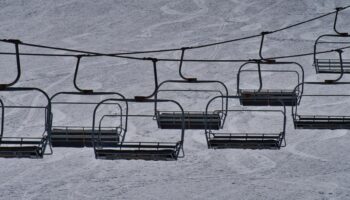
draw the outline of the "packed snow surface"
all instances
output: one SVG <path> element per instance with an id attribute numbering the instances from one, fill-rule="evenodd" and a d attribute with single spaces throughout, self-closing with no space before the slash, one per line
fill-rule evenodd
<path id="1" fill-rule="evenodd" d="M 0 199 L 133 199 L 152 200 L 177 199 L 269 199 L 350 199 L 350 134 L 345 130 L 294 130 L 288 107 L 287 147 L 277 150 L 211 150 L 207 148 L 203 131 L 186 131 L 185 142 L 185 158 L 173 162 L 129 160 L 108 161 L 94 159 L 93 149 L 85 148 L 81 149 L 55 148 L 54 154 L 38 160 L 24 159 L 0 159 Z M 255 34 L 276 29 L 332 11 L 335 7 L 349 4 L 349 0 L 244 0 L 176 0 L 109 0 L 93 1 L 63 0 L 2 0 L 0 4 L 0 38 L 17 38 L 25 42 L 101 52 L 119 52 L 187 46 L 202 44 Z M 152 63 L 116 58 L 83 58 L 78 79 L 79 86 L 100 91 L 117 91 L 129 97 L 150 94 L 153 88 Z M 51 95 L 57 92 L 74 90 L 72 82 L 76 58 L 22 56 L 23 73 L 18 86 L 40 87 Z M 332 32 L 333 15 L 320 20 L 266 37 L 263 55 L 272 56 L 293 54 L 312 51 L 314 41 L 319 35 Z M 185 58 L 204 59 L 246 59 L 258 57 L 259 38 L 186 52 Z M 236 74 L 241 63 L 184 63 L 184 75 L 200 79 L 221 80 L 228 86 L 230 94 L 236 94 Z M 39 113 L 8 109 L 5 125 L 5 135 L 41 135 L 42 122 Z M 226 124 L 226 130 L 257 131 L 270 128 L 280 131 L 280 119 L 266 114 L 262 116 L 231 114 Z M 154 121 L 133 118 L 130 122 L 126 141 L 166 139 L 176 139 L 175 131 L 158 130 Z M 302 111 L 309 114 L 317 111 L 321 114 L 348 115 L 350 102 L 347 98 L 305 99 Z M 75 108 L 54 108 L 54 123 L 91 126 L 91 110 Z M 161 97 L 179 100 L 186 110 L 204 110 L 206 103 L 213 95 L 184 93 L 163 93 Z M 42 105 L 44 101 L 40 96 L 27 93 L 13 94 L 2 95 L 6 102 L 23 104 Z M 179 79 L 177 62 L 159 62 L 159 80 Z M 15 72 L 14 57 L 1 56 L 1 82 L 10 81 Z M 312 63 L 312 57 L 287 59 L 301 63 L 305 70 L 305 80 L 322 80 L 328 76 L 316 76 Z M 264 80 L 272 87 L 279 85 L 292 88 L 296 81 L 290 77 L 280 78 L 267 73 Z M 350 91 L 347 87 L 340 85 L 331 89 L 313 86 L 305 89 L 310 93 L 345 93 Z M 338 26 L 341 31 L 350 31 L 350 10 L 340 13 Z M 144 104 L 131 106 L 132 113 L 152 113 L 152 104 Z M 179 58 L 180 52 L 140 55 L 144 57 L 153 56 L 165 58 Z M 256 74 L 246 75 L 245 87 L 256 87 Z M 21 52 L 64 53 L 21 46 Z M 13 45 L 1 44 L 1 51 L 13 51 Z M 198 88 L 215 89 L 215 85 L 203 85 Z M 239 102 L 232 100 L 229 107 L 239 106 Z M 344 56 L 349 58 L 349 53 L 345 51 Z"/>

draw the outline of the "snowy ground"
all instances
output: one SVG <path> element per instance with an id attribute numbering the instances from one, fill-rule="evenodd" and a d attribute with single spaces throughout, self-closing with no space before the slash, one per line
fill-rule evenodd
<path id="1" fill-rule="evenodd" d="M 287 131 L 287 147 L 278 151 L 262 150 L 207 150 L 203 131 L 187 131 L 185 139 L 186 157 L 175 162 L 133 161 L 116 161 L 94 160 L 92 149 L 54 149 L 54 154 L 41 160 L 13 159 L 0 159 L 0 199 L 160 199 L 346 199 L 350 199 L 350 136 L 346 130 L 330 131 L 326 130 L 298 131 L 293 129 L 289 111 Z M 337 6 L 345 6 L 349 1 L 327 0 L 323 1 L 311 0 L 290 1 L 286 0 L 222 0 L 218 1 L 202 0 L 163 0 L 123 1 L 33 0 L 23 1 L 5 0 L 0 2 L 0 38 L 17 38 L 27 42 L 103 52 L 114 52 L 187 46 L 228 39 L 275 29 L 328 12 Z M 85 88 L 92 88 L 98 91 L 117 91 L 129 97 L 150 93 L 153 85 L 151 63 L 111 58 L 90 58 L 83 60 L 78 83 Z M 71 58 L 22 57 L 23 75 L 18 85 L 40 87 L 51 95 L 62 90 L 73 90 L 72 82 L 75 60 Z M 331 33 L 333 18 L 329 17 L 297 28 L 267 37 L 264 55 L 273 56 L 312 51 L 313 42 L 319 34 Z M 184 68 L 185 74 L 203 79 L 221 80 L 228 86 L 231 94 L 236 93 L 236 73 L 240 63 L 185 63 Z M 218 59 L 241 58 L 257 58 L 259 39 L 190 51 L 185 58 L 207 58 Z M 13 111 L 6 120 L 5 134 L 30 134 L 42 121 L 34 121 L 36 113 L 20 113 Z M 163 133 L 155 125 L 142 121 L 131 121 L 130 138 L 152 138 L 154 133 Z M 90 125 L 91 116 L 76 110 L 66 113 L 56 109 L 56 119 L 62 123 L 65 119 Z M 347 107 L 349 100 L 335 99 L 330 107 L 313 106 L 317 111 L 335 114 L 345 114 L 350 111 Z M 172 95 L 184 104 L 185 109 L 203 110 L 207 99 Z M 178 79 L 176 63 L 161 63 L 159 65 L 159 76 L 161 80 Z M 14 71 L 12 59 L 1 57 L 1 80 L 10 80 Z M 295 59 L 304 66 L 307 80 L 316 80 L 311 57 Z M 250 116 L 240 119 L 232 119 L 231 122 L 240 121 L 243 129 L 258 129 L 264 125 Z M 340 14 L 339 30 L 350 31 L 350 10 Z M 39 103 L 42 99 L 25 94 L 18 97 L 8 96 L 7 102 L 17 101 Z M 316 104 L 317 100 L 304 100 L 305 113 L 311 105 Z M 37 49 L 22 47 L 22 52 L 45 52 Z M 179 52 L 156 56 L 179 58 Z M 334 89 L 334 93 L 349 90 L 340 86 Z M 136 108 L 151 112 L 153 107 L 149 106 Z M 228 128 L 239 129 L 235 123 L 227 123 Z M 311 92 L 328 92 L 321 87 Z M 1 45 L 1 50 L 9 50 L 10 46 Z M 322 105 L 328 106 L 329 101 L 322 101 Z"/>

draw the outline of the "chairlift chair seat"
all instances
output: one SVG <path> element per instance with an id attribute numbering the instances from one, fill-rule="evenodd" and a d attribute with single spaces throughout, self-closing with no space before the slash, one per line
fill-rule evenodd
<path id="1" fill-rule="evenodd" d="M 137 143 L 133 142 L 125 142 L 122 144 L 120 144 L 112 148 L 95 148 L 95 152 L 96 158 L 103 159 L 109 159 L 113 160 L 120 159 L 126 159 L 130 160 L 132 159 L 153 160 L 163 160 L 168 161 L 173 160 L 177 160 L 178 154 L 180 149 L 178 143 L 155 143 L 141 142 Z"/>
<path id="2" fill-rule="evenodd" d="M 221 133 L 217 133 L 213 134 L 211 133 L 209 137 L 210 137 L 208 141 L 209 147 L 215 149 L 223 149 L 228 148 L 233 149 L 237 148 L 238 149 L 278 149 L 281 147 L 282 141 L 280 134 L 239 134 Z"/>
<path id="3" fill-rule="evenodd" d="M 125 143 L 125 136 L 127 133 L 127 117 L 125 123 L 125 129 L 122 129 L 123 135 L 119 143 L 108 141 L 102 141 L 101 139 L 93 140 L 93 145 L 96 159 L 123 160 L 129 160 L 133 159 L 140 160 L 161 160 L 165 161 L 176 160 L 183 155 L 179 156 L 180 151 L 183 152 L 184 129 L 182 125 L 181 131 L 175 131 L 179 133 L 180 139 L 176 142 L 167 141 L 151 142 L 141 142 L 143 141 L 135 142 L 129 141 Z M 98 103 L 95 108 L 93 114 L 92 127 L 96 128 L 96 114 L 101 105 L 108 103 L 115 102 L 126 102 L 127 104 L 132 102 L 139 103 L 158 103 L 169 102 L 177 105 L 183 116 L 183 110 L 180 104 L 174 100 L 160 99 L 154 100 L 156 99 L 118 99 L 108 98 L 110 99 L 105 99 Z M 154 115 L 129 114 L 128 109 L 126 109 L 125 116 L 130 117 L 147 117 L 154 121 Z M 109 145 L 111 143 L 115 144 L 115 146 Z"/>
<path id="4" fill-rule="evenodd" d="M 244 106 L 282 106 L 282 102 L 285 106 L 292 106 L 296 104 L 298 100 L 298 95 L 296 91 L 292 90 L 259 90 L 261 91 L 255 90 L 240 90 L 240 104 Z"/>
<path id="5" fill-rule="evenodd" d="M 71 128 L 65 127 L 67 128 L 53 128 L 51 134 L 51 138 L 52 146 L 55 147 L 74 147 L 78 148 L 87 147 L 92 147 L 93 145 L 93 132 L 91 127 L 87 128 Z M 99 131 L 95 129 L 95 133 L 94 138 L 103 141 L 107 141 L 111 143 L 105 143 L 113 146 L 116 145 L 119 141 L 119 133 L 117 128 L 112 128 L 110 129 L 103 129 Z"/>
<path id="6" fill-rule="evenodd" d="M 204 130 L 206 127 L 206 125 L 212 129 L 216 130 L 220 129 L 221 125 L 221 117 L 219 113 L 218 112 L 210 113 L 206 115 L 205 112 L 185 112 L 184 115 L 185 125 L 185 129 L 197 129 Z M 182 114 L 179 112 L 160 112 L 157 116 L 158 127 L 162 129 L 182 129 Z"/>
<path id="7" fill-rule="evenodd" d="M 341 73 L 341 69 L 340 60 L 338 59 L 316 59 L 316 61 L 314 64 L 316 68 L 317 73 L 325 73 L 330 74 L 334 73 L 337 74 Z M 350 73 L 350 60 L 345 60 L 344 58 L 343 63 L 343 73 Z"/>
<path id="8" fill-rule="evenodd" d="M 43 158 L 43 157 L 45 150 L 46 144 L 48 141 L 46 137 L 37 139 L 29 138 L 23 139 L 25 138 L 8 138 L 4 137 L 1 139 L 0 146 L 0 157 L 5 158 Z"/>
<path id="9" fill-rule="evenodd" d="M 295 128 L 300 129 L 332 129 L 330 130 L 337 129 L 350 129 L 350 117 L 346 116 L 327 116 L 307 115 L 297 115 L 294 121 Z"/>

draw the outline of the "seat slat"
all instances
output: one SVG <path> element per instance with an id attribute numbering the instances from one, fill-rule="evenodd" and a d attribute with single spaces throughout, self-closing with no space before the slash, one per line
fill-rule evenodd
<path id="1" fill-rule="evenodd" d="M 91 135 L 93 133 L 92 129 L 59 129 L 56 128 L 52 129 L 52 134 L 57 135 Z M 100 130 L 102 131 L 95 130 L 95 134 L 108 135 L 112 135 L 117 133 L 117 129 L 112 129 L 114 130 Z"/>
<path id="2" fill-rule="evenodd" d="M 41 145 L 42 143 L 42 141 L 30 141 L 22 140 L 24 141 L 16 140 L 1 140 L 0 144 L 13 145 Z"/>

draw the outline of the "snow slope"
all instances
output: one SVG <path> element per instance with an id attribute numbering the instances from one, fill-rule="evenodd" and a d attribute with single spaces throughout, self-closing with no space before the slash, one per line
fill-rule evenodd
<path id="1" fill-rule="evenodd" d="M 299 199 L 350 199 L 350 136 L 347 130 L 330 131 L 326 130 L 304 131 L 294 130 L 288 113 L 287 146 L 278 151 L 260 150 L 207 150 L 203 131 L 187 131 L 185 139 L 186 157 L 175 162 L 135 161 L 116 161 L 94 160 L 92 149 L 54 149 L 54 154 L 41 160 L 13 159 L 0 159 L 0 199 L 155 199 Z M 233 38 L 275 29 L 328 12 L 338 6 L 349 4 L 349 0 L 300 0 L 296 1 L 280 0 L 176 0 L 113 0 L 90 1 L 67 0 L 63 1 L 47 0 L 1 0 L 0 5 L 0 38 L 17 38 L 27 42 L 103 52 L 115 52 L 188 46 Z M 79 80 L 81 87 L 99 90 L 117 91 L 129 97 L 150 93 L 153 85 L 151 63 L 112 58 L 89 58 L 83 60 Z M 22 57 L 23 75 L 18 85 L 40 87 L 51 95 L 62 90 L 73 90 L 72 82 L 75 60 L 71 58 Z M 318 35 L 332 32 L 333 17 L 321 20 L 267 37 L 264 55 L 273 56 L 312 51 L 312 45 Z M 240 63 L 186 63 L 183 68 L 186 75 L 206 79 L 220 80 L 227 84 L 232 95 L 236 92 L 236 73 Z M 207 58 L 218 59 L 241 58 L 257 58 L 259 39 L 191 51 L 185 58 Z M 32 120 L 36 114 L 12 112 L 7 122 L 6 134 L 27 133 L 27 126 L 31 130 L 39 127 Z M 135 120 L 131 122 L 130 138 L 152 138 L 154 132 L 161 133 L 153 124 Z M 177 63 L 159 63 L 159 80 L 178 79 Z M 191 110 L 204 109 L 206 101 L 195 96 L 183 97 L 179 94 L 171 96 L 183 102 L 184 107 Z M 339 104 L 329 107 L 316 107 L 326 113 L 343 114 L 349 112 L 348 100 L 341 100 Z M 8 67 L 13 65 L 13 60 L 1 57 L 1 80 L 9 80 L 14 71 Z M 304 66 L 307 80 L 316 80 L 311 57 L 295 59 Z M 350 11 L 341 13 L 339 25 L 341 30 L 350 32 Z M 91 116 L 75 109 L 72 113 L 74 122 L 90 123 Z M 17 97 L 9 97 L 9 102 L 18 100 L 40 104 L 42 99 L 25 94 Z M 237 119 L 254 130 L 264 124 L 254 122 L 249 116 L 244 119 Z M 58 120 L 70 119 L 69 114 L 56 110 Z M 178 58 L 180 52 L 159 54 L 154 56 Z M 51 52 L 38 49 L 22 47 L 22 52 Z M 303 105 L 307 109 L 317 101 L 307 100 Z M 335 93 L 349 90 L 341 86 L 334 89 Z M 136 108 L 151 112 L 152 106 Z M 1 50 L 8 50 L 9 46 L 1 44 Z M 235 128 L 235 124 L 228 123 L 229 127 Z M 330 102 L 321 102 L 327 106 Z"/>

